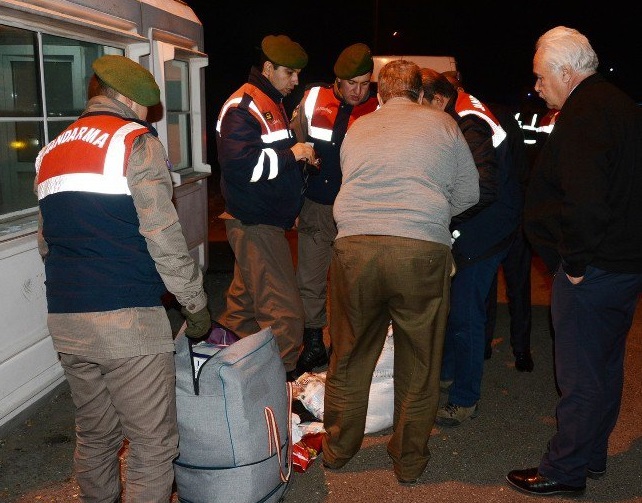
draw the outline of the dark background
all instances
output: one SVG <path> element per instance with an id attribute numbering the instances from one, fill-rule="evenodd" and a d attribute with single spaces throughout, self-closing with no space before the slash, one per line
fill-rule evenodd
<path id="1" fill-rule="evenodd" d="M 186 0 L 203 24 L 209 65 L 206 69 L 206 102 L 208 118 L 208 163 L 216 165 L 214 128 L 218 111 L 228 96 L 246 81 L 250 67 L 257 62 L 261 40 L 268 34 L 286 34 L 303 46 L 309 56 L 309 63 L 300 75 L 300 86 L 284 101 L 289 112 L 300 99 L 305 85 L 312 82 L 333 80 L 332 67 L 341 50 L 352 43 L 361 42 L 368 44 L 376 55 L 447 55 L 455 57 L 466 90 L 483 101 L 507 104 L 515 111 L 545 110 L 544 103 L 533 91 L 532 59 L 537 38 L 548 29 L 561 24 L 575 28 L 588 37 L 600 60 L 599 71 L 642 104 L 642 2 L 630 2 L 635 6 L 625 8 L 622 2 L 573 2 L 573 7 L 563 1 L 461 2 L 434 2 L 397 0 L 265 1 L 257 6 L 238 0 Z"/>

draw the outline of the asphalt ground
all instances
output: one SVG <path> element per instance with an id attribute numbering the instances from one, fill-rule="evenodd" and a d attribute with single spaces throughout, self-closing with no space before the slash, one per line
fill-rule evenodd
<path id="1" fill-rule="evenodd" d="M 505 476 L 508 471 L 537 465 L 548 440 L 555 431 L 555 409 L 557 394 L 553 374 L 552 342 L 550 333 L 548 300 L 550 283 L 540 263 L 535 259 L 532 270 L 533 286 L 533 313 L 532 352 L 536 367 L 532 373 L 519 373 L 514 369 L 508 334 L 509 318 L 500 279 L 498 316 L 492 357 L 485 364 L 479 416 L 455 428 L 434 428 L 429 445 L 432 457 L 427 469 L 416 485 L 408 487 L 397 484 L 385 449 L 391 430 L 366 435 L 361 451 L 342 469 L 337 471 L 324 470 L 320 458 L 316 458 L 305 473 L 292 473 L 285 503 L 362 503 L 369 502 L 431 503 L 560 501 L 560 497 L 534 497 L 516 492 L 506 485 Z M 63 383 L 51 396 L 0 433 L 0 503 L 71 502 L 78 500 L 78 488 L 73 477 L 72 462 L 74 442 L 73 406 L 67 385 Z M 642 307 L 639 306 L 628 341 L 625 365 L 626 373 L 621 414 L 610 442 L 607 474 L 600 480 L 588 480 L 586 493 L 581 499 L 592 502 L 642 503 L 642 388 L 639 383 L 642 372 Z M 222 311 L 225 290 L 231 278 L 232 258 L 225 242 L 215 241 L 210 246 L 210 268 L 204 278 L 213 317 Z M 175 328 L 182 322 L 177 311 L 171 308 L 168 312 Z M 121 461 L 126 466 L 127 448 L 122 451 Z"/>

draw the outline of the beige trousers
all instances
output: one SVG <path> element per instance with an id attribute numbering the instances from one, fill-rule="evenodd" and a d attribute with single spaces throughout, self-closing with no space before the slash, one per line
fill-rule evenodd
<path id="1" fill-rule="evenodd" d="M 172 462 L 178 454 L 178 437 L 175 392 L 175 369 L 173 352 L 118 359 L 85 358 L 81 356 L 60 353 L 61 363 L 70 387 L 76 410 L 76 444 L 74 463 L 77 481 L 80 487 L 80 500 L 84 503 L 114 503 L 121 493 L 119 452 L 126 437 L 129 442 L 125 494 L 128 503 L 168 503 L 171 497 L 174 475 Z"/>
<path id="2" fill-rule="evenodd" d="M 286 372 L 295 369 L 303 340 L 304 316 L 303 307 L 296 281 L 293 259 L 284 229 L 267 225 L 245 225 L 236 219 L 229 219 L 225 221 L 228 240 L 235 256 L 234 277 L 227 292 L 226 309 L 218 321 L 243 337 L 270 326 L 275 336 Z"/>

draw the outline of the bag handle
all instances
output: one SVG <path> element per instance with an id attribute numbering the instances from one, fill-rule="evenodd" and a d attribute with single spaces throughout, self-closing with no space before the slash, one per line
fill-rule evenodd
<path id="1" fill-rule="evenodd" d="M 291 474 L 292 466 L 292 383 L 286 382 L 288 406 L 287 422 L 288 436 L 288 442 L 286 448 L 287 463 L 288 469 L 286 474 L 282 467 L 282 453 L 279 430 L 272 408 L 268 406 L 264 410 L 268 431 L 269 455 L 273 455 L 272 446 L 274 445 L 278 457 L 280 476 L 283 483 L 288 482 Z"/>

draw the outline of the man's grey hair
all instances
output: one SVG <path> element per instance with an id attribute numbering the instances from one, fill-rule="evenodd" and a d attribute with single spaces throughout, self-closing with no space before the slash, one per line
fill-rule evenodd
<path id="1" fill-rule="evenodd" d="M 536 50 L 547 64 L 555 71 L 560 71 L 564 66 L 569 67 L 579 74 L 584 75 L 589 75 L 596 72 L 599 63 L 597 55 L 590 44 L 588 38 L 575 29 L 570 28 L 563 26 L 557 26 L 544 33 L 537 41 L 535 47 Z"/>
<path id="2" fill-rule="evenodd" d="M 390 99 L 396 97 L 405 97 L 417 103 L 423 86 L 419 67 L 414 62 L 403 60 L 392 60 L 385 65 L 380 71 L 378 78 L 378 92 L 381 98 L 384 103 Z"/>

